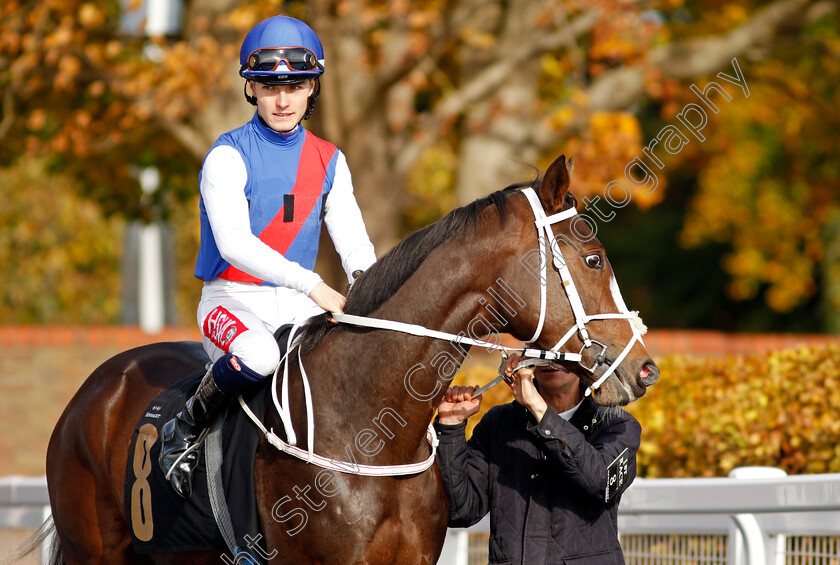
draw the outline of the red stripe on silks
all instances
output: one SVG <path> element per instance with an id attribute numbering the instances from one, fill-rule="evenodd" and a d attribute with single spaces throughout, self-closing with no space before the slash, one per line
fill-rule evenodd
<path id="1" fill-rule="evenodd" d="M 257 238 L 282 254 L 286 253 L 319 200 L 322 192 L 328 164 L 336 150 L 335 146 L 316 137 L 307 131 L 301 152 L 295 184 L 291 192 L 294 196 L 294 216 L 292 222 L 284 222 L 284 207 L 282 207 Z M 264 281 L 231 266 L 219 275 L 222 279 L 260 284 Z"/>

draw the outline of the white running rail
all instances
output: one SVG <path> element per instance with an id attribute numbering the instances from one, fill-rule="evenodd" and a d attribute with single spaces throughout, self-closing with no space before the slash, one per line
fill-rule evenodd
<path id="1" fill-rule="evenodd" d="M 637 479 L 623 496 L 619 509 L 619 527 L 628 565 L 636 563 L 668 564 L 695 563 L 725 563 L 729 565 L 781 565 L 787 563 L 832 564 L 840 562 L 840 474 L 826 474 L 787 476 L 779 469 L 760 467 L 741 467 L 725 478 L 659 479 Z M 486 562 L 486 538 L 490 522 L 486 519 L 469 529 L 450 529 L 439 565 L 469 565 Z"/>
<path id="2" fill-rule="evenodd" d="M 840 561 L 840 474 L 786 476 L 778 469 L 758 467 L 736 468 L 728 478 L 662 479 L 637 479 L 623 496 L 619 511 L 619 526 L 628 563 L 725 563 L 729 565 L 780 565 L 788 562 L 826 565 Z M 0 477 L 0 529 L 37 528 L 50 513 L 45 477 Z M 450 529 L 439 565 L 467 565 L 486 562 L 486 535 L 489 531 L 489 523 L 486 519 L 469 529 Z M 719 553 L 722 547 L 725 554 L 717 556 L 705 546 L 712 544 Z"/>

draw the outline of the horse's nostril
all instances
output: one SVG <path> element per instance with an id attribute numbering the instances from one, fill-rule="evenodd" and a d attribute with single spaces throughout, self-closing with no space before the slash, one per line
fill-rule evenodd
<path id="1" fill-rule="evenodd" d="M 658 381 L 660 373 L 658 366 L 651 361 L 644 363 L 639 374 L 639 381 L 646 386 L 650 386 Z"/>

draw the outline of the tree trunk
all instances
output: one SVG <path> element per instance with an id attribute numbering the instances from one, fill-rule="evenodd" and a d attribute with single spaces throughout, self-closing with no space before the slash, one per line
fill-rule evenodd
<path id="1" fill-rule="evenodd" d="M 535 57 L 523 64 L 516 65 L 485 99 L 468 108 L 465 115 L 456 185 L 456 199 L 461 206 L 515 182 L 526 180 L 534 174 L 528 170 L 527 165 L 533 165 L 539 155 L 529 140 L 529 124 L 532 123 L 537 103 L 537 80 L 539 72 L 539 58 Z M 508 53 L 513 53 L 523 40 L 534 33 L 537 16 L 543 9 L 541 4 L 524 0 L 487 6 L 481 17 L 473 20 L 483 32 L 497 38 L 492 50 L 476 54 L 468 45 L 462 59 L 469 65 L 462 70 L 467 80 L 482 70 L 484 66 L 505 58 Z"/>

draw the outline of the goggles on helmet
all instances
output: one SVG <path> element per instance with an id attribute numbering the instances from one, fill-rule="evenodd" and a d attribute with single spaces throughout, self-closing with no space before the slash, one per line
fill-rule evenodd
<path id="1" fill-rule="evenodd" d="M 274 72 L 282 61 L 289 70 L 302 72 L 313 71 L 323 68 L 316 55 L 310 50 L 304 47 L 284 47 L 280 48 L 261 48 L 254 51 L 248 56 L 247 63 L 241 67 L 240 72 L 248 71 L 257 72 Z"/>

